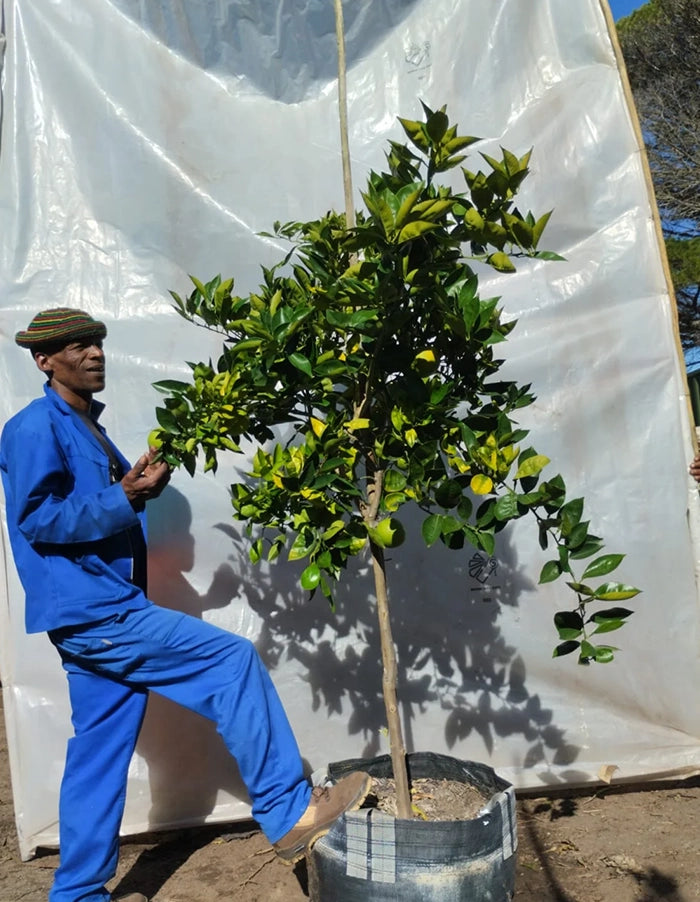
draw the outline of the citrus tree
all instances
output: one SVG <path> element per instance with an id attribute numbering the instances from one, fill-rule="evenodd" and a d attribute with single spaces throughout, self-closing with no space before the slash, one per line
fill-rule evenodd
<path id="1" fill-rule="evenodd" d="M 554 656 L 576 652 L 580 663 L 611 661 L 616 649 L 602 640 L 632 613 L 618 603 L 637 594 L 635 587 L 605 580 L 624 555 L 603 553 L 602 539 L 590 532 L 582 498 L 568 499 L 562 476 L 542 477 L 549 460 L 525 442 L 529 433 L 516 423 L 517 412 L 535 400 L 528 386 L 499 377 L 498 349 L 516 324 L 503 318 L 498 298 L 481 298 L 477 271 L 480 265 L 511 273 L 521 258 L 556 259 L 558 255 L 538 249 L 549 215 L 522 214 L 514 202 L 531 158 L 503 150 L 500 160 L 482 153 L 485 171 L 462 168 L 465 190 L 457 191 L 439 176 L 464 162 L 463 151 L 477 139 L 459 135 L 444 111 L 425 108 L 423 121 L 400 120 L 408 142 L 389 142 L 384 173 L 370 172 L 354 227 L 348 227 L 344 215 L 332 212 L 312 222 L 275 223 L 274 236 L 291 241 L 290 253 L 276 266 L 263 270 L 260 288 L 244 297 L 235 295 L 233 279 L 192 280 L 194 288 L 186 299 L 173 292 L 176 309 L 184 318 L 221 334 L 224 348 L 217 363 L 195 363 L 190 382 L 167 380 L 155 385 L 165 396 L 154 438 L 170 465 L 215 470 L 220 451 L 240 452 L 243 438 L 256 444 L 248 477 L 230 487 L 234 516 L 246 523 L 252 562 L 284 555 L 299 563 L 301 587 L 333 601 L 334 586 L 351 558 L 368 553 L 372 563 L 383 660 L 383 688 L 400 817 L 411 815 L 396 692 L 397 668 L 389 614 L 384 550 L 404 541 L 401 515 L 408 507 L 423 514 L 422 535 L 428 547 L 440 542 L 457 551 L 470 546 L 493 555 L 496 534 L 511 521 L 530 514 L 547 556 L 539 577 L 543 584 L 563 575 L 573 592 L 572 605 L 554 616 L 559 637 Z M 579 559 L 591 559 L 578 577 L 573 568 Z"/>

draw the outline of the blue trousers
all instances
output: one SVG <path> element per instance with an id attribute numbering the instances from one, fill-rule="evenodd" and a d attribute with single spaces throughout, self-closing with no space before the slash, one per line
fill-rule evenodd
<path id="1" fill-rule="evenodd" d="M 247 640 L 188 615 L 152 605 L 90 624 L 53 631 L 48 635 L 60 654 L 68 678 L 74 736 L 69 740 L 59 802 L 60 860 L 49 897 L 50 902 L 107 902 L 111 897 L 104 885 L 116 874 L 119 830 L 124 808 L 128 767 L 144 715 L 148 693 L 152 690 L 214 721 L 219 732 L 238 765 L 252 803 L 252 813 L 269 840 L 274 843 L 293 827 L 309 804 L 310 787 L 304 776 L 298 747 L 276 691 L 252 643 Z"/>

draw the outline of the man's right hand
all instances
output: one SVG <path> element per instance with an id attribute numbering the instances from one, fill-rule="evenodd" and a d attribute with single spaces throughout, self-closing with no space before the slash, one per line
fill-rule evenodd
<path id="1" fill-rule="evenodd" d="M 141 456 L 133 467 L 124 476 L 120 482 L 127 498 L 134 509 L 142 509 L 146 501 L 158 497 L 169 481 L 170 477 L 170 467 L 162 460 L 154 462 L 154 459 L 158 453 L 157 449 L 151 448 L 147 453 Z"/>

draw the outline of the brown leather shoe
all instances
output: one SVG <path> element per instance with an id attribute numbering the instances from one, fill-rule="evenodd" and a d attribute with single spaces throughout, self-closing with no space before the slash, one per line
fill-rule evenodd
<path id="1" fill-rule="evenodd" d="M 133 893 L 126 896 L 115 897 L 112 902 L 149 902 L 148 898 L 142 894 L 138 893 Z"/>
<path id="2" fill-rule="evenodd" d="M 359 809 L 371 788 L 371 777 L 363 772 L 354 772 L 329 787 L 317 787 L 313 789 L 311 799 L 303 816 L 292 829 L 273 845 L 275 852 L 285 863 L 292 864 L 300 860 L 320 837 L 326 834 L 337 818 L 345 812 Z"/>

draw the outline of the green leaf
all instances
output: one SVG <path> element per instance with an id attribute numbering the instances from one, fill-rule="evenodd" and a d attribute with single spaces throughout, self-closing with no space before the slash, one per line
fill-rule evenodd
<path id="1" fill-rule="evenodd" d="M 288 560 L 292 561 L 301 559 L 308 556 L 314 544 L 313 536 L 310 536 L 306 530 L 299 533 L 295 539 L 288 555 Z"/>
<path id="2" fill-rule="evenodd" d="M 452 516 L 448 515 L 443 515 L 440 517 L 441 523 L 441 533 L 443 536 L 460 531 L 462 528 L 462 523 Z"/>
<path id="3" fill-rule="evenodd" d="M 624 554 L 608 554 L 597 558 L 589 564 L 583 574 L 583 579 L 590 578 L 594 578 L 606 575 L 616 569 L 625 556 Z"/>
<path id="4" fill-rule="evenodd" d="M 172 412 L 163 408 L 156 408 L 156 418 L 160 426 L 167 432 L 174 432 L 178 431 L 178 426 L 176 418 Z"/>
<path id="5" fill-rule="evenodd" d="M 571 559 L 583 559 L 597 553 L 604 546 L 601 539 L 589 535 L 584 544 L 574 550 L 571 550 L 570 555 Z"/>
<path id="6" fill-rule="evenodd" d="M 428 151 L 429 147 L 429 142 L 426 135 L 423 124 L 419 122 L 405 119 L 401 117 L 397 117 L 410 141 L 422 151 Z"/>
<path id="7" fill-rule="evenodd" d="M 564 537 L 569 536 L 573 529 L 579 522 L 582 515 L 584 502 L 582 498 L 576 498 L 567 503 L 560 509 L 561 525 L 561 532 Z"/>
<path id="8" fill-rule="evenodd" d="M 512 492 L 508 492 L 507 494 L 499 498 L 496 503 L 495 512 L 496 519 L 502 522 L 519 516 L 518 503 L 517 496 Z"/>
<path id="9" fill-rule="evenodd" d="M 554 649 L 552 657 L 559 657 L 567 655 L 575 651 L 580 647 L 580 642 L 573 640 L 569 640 L 560 644 Z"/>
<path id="10" fill-rule="evenodd" d="M 258 563 L 262 557 L 263 547 L 262 539 L 257 539 L 251 546 L 249 550 L 249 558 L 252 563 Z"/>
<path id="11" fill-rule="evenodd" d="M 463 492 L 462 486 L 455 480 L 447 480 L 442 482 L 437 488 L 435 492 L 435 502 L 445 509 L 450 509 L 456 506 L 462 498 Z"/>
<path id="12" fill-rule="evenodd" d="M 480 548 L 490 557 L 492 557 L 495 551 L 495 537 L 492 532 L 482 529 L 476 531 L 476 535 Z"/>
<path id="13" fill-rule="evenodd" d="M 484 160 L 490 165 L 493 170 L 501 173 L 506 176 L 506 171 L 503 163 L 499 161 L 493 157 L 483 152 L 482 151 L 481 155 Z"/>
<path id="14" fill-rule="evenodd" d="M 405 488 L 407 483 L 406 475 L 395 469 L 390 469 L 385 473 L 384 480 L 384 489 L 388 492 L 399 492 Z"/>
<path id="15" fill-rule="evenodd" d="M 197 290 L 202 296 L 204 299 L 209 300 L 210 298 L 207 289 L 203 283 L 193 275 L 188 276 L 192 282 L 195 286 Z"/>
<path id="16" fill-rule="evenodd" d="M 426 545 L 429 547 L 435 543 L 440 538 L 442 531 L 442 515 L 434 514 L 426 518 L 423 523 L 421 529 L 422 535 Z"/>
<path id="17" fill-rule="evenodd" d="M 399 194 L 402 199 L 401 205 L 398 210 L 395 221 L 396 227 L 400 228 L 404 223 L 409 213 L 412 209 L 416 201 L 420 195 L 424 187 L 421 182 L 416 186 L 410 185 L 405 187 Z"/>
<path id="18" fill-rule="evenodd" d="M 533 226 L 533 245 L 536 247 L 552 214 L 552 211 L 545 214 L 536 221 Z M 541 252 L 546 254 L 548 252 Z M 547 257 L 542 259 L 548 259 Z"/>
<path id="19" fill-rule="evenodd" d="M 599 587 L 594 593 L 594 597 L 599 600 L 614 601 L 625 600 L 634 597 L 641 593 L 638 588 L 618 583 L 606 583 Z"/>
<path id="20" fill-rule="evenodd" d="M 459 550 L 463 548 L 465 543 L 465 537 L 464 532 L 460 530 L 461 531 L 454 531 L 443 533 L 441 536 L 441 540 L 445 546 L 452 550 Z"/>
<path id="21" fill-rule="evenodd" d="M 426 131 L 434 143 L 439 143 L 444 136 L 449 124 L 448 116 L 441 110 L 433 113 L 428 118 L 426 124 Z"/>
<path id="22" fill-rule="evenodd" d="M 594 613 L 589 619 L 589 622 L 602 623 L 610 619 L 618 619 L 622 620 L 632 615 L 634 611 L 620 607 L 615 607 Z"/>
<path id="23" fill-rule="evenodd" d="M 583 620 L 578 612 L 572 611 L 564 611 L 555 613 L 554 622 L 559 634 L 560 639 L 565 640 L 571 640 L 578 639 L 583 630 Z"/>
<path id="24" fill-rule="evenodd" d="M 298 352 L 294 352 L 289 355 L 289 362 L 298 369 L 310 377 L 313 377 L 313 372 L 309 358 Z"/>
<path id="25" fill-rule="evenodd" d="M 543 584 L 554 581 L 560 576 L 562 572 L 560 564 L 558 560 L 551 560 L 544 565 L 540 573 L 539 584 Z"/>
<path id="26" fill-rule="evenodd" d="M 593 634 L 605 633 L 617 630 L 624 625 L 625 621 L 621 620 L 608 619 L 600 623 L 593 632 Z"/>
<path id="27" fill-rule="evenodd" d="M 462 497 L 457 506 L 457 512 L 462 521 L 466 522 L 470 519 L 473 508 L 473 504 L 469 497 Z"/>
<path id="28" fill-rule="evenodd" d="M 566 258 L 553 252 L 545 251 L 539 251 L 533 255 L 535 258 L 550 261 L 566 261 Z"/>
<path id="29" fill-rule="evenodd" d="M 187 383 L 176 380 L 167 379 L 152 383 L 153 387 L 157 390 L 163 393 L 170 392 L 183 393 L 191 386 Z"/>

